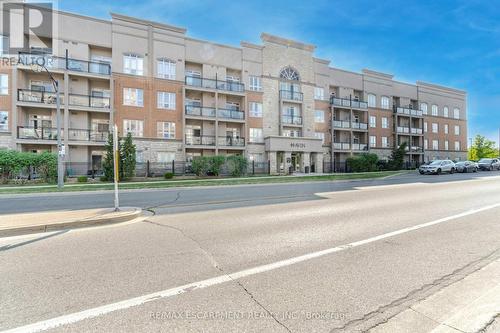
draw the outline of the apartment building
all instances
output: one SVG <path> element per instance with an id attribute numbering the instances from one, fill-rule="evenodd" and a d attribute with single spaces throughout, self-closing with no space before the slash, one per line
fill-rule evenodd
<path id="1" fill-rule="evenodd" d="M 26 36 L 30 43 L 29 54 L 20 54 L 22 65 L 0 68 L 0 147 L 29 151 L 56 150 L 54 87 L 45 72 L 35 72 L 29 62 L 42 57 L 48 70 L 59 83 L 64 120 L 63 131 L 68 165 L 84 165 L 83 170 L 72 170 L 75 174 L 100 168 L 106 139 L 112 124 L 116 124 L 121 137 L 131 132 L 137 147 L 137 160 L 165 163 L 176 161 L 190 161 L 198 156 L 242 154 L 257 162 L 268 163 L 272 173 L 295 171 L 329 172 L 335 164 L 359 153 L 372 152 L 386 159 L 395 145 L 407 143 L 407 160 L 418 162 L 441 158 L 465 159 L 467 130 L 466 109 L 466 92 L 459 90 L 422 82 L 411 84 L 396 81 L 391 75 L 369 70 L 356 73 L 332 67 L 330 61 L 313 56 L 316 46 L 263 33 L 259 45 L 242 41 L 238 47 L 195 39 L 188 36 L 186 29 L 112 13 L 109 21 L 63 12 L 56 12 L 57 37 L 37 39 Z"/>

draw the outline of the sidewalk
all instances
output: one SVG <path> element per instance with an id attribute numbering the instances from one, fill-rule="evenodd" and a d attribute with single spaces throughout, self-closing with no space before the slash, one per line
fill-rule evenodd
<path id="1" fill-rule="evenodd" d="M 402 332 L 416 332 L 448 333 L 471 332 L 494 332 L 496 327 L 500 327 L 500 273 L 500 258 L 461 280 L 441 290 L 435 294 L 421 301 L 370 331 L 371 333 Z"/>
<path id="2" fill-rule="evenodd" d="M 123 222 L 132 220 L 141 215 L 142 211 L 140 208 L 130 207 L 121 207 L 119 211 L 115 212 L 112 208 L 101 209 L 69 210 L 45 212 L 28 213 L 4 215 L 0 215 L 0 237 L 12 236 L 17 235 L 52 231 L 64 229 L 85 227 Z"/>

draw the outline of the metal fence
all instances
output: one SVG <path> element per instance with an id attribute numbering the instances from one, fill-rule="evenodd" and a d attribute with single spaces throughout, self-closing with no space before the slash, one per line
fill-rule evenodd
<path id="1" fill-rule="evenodd" d="M 148 161 L 144 163 L 136 163 L 136 177 L 162 177 L 167 173 L 172 173 L 177 176 L 184 175 L 194 175 L 190 162 L 180 161 L 174 161 L 166 163 L 152 162 Z M 247 175 L 256 175 L 269 174 L 269 162 L 261 162 L 249 161 L 246 172 Z M 221 167 L 221 171 L 220 175 L 225 176 L 231 175 L 227 162 Z"/>
<path id="2" fill-rule="evenodd" d="M 323 173 L 352 173 L 353 171 L 352 169 L 346 161 L 342 162 L 332 161 L 332 162 L 326 160 L 323 164 Z M 403 165 L 402 170 L 413 170 L 418 168 L 423 163 L 415 161 L 406 161 Z M 377 165 L 380 171 L 387 171 L 387 162 L 383 161 L 379 161 Z"/>

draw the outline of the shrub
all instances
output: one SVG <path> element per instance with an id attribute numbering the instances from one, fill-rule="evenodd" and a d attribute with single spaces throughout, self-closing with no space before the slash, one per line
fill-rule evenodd
<path id="1" fill-rule="evenodd" d="M 108 179 L 104 176 L 102 176 L 98 179 L 102 182 L 106 182 L 107 180 Z"/>
<path id="2" fill-rule="evenodd" d="M 244 156 L 240 155 L 232 155 L 227 158 L 227 165 L 230 175 L 235 177 L 239 177 L 245 174 L 247 170 L 248 162 L 248 161 Z"/>
<path id="3" fill-rule="evenodd" d="M 164 174 L 164 178 L 167 179 L 172 179 L 174 177 L 174 173 L 170 172 L 168 172 Z"/>
<path id="4" fill-rule="evenodd" d="M 4 182 L 8 179 L 17 176 L 18 173 L 29 168 L 35 168 L 41 177 L 45 182 L 54 182 L 57 178 L 57 155 L 49 152 L 45 152 L 40 154 L 28 152 L 20 152 L 12 150 L 0 150 L 0 172 L 2 179 Z"/>
<path id="5" fill-rule="evenodd" d="M 135 173 L 136 161 L 136 148 L 133 143 L 131 133 L 128 133 L 121 146 L 120 151 L 120 178 L 124 180 L 129 179 L 133 177 Z"/>
<path id="6" fill-rule="evenodd" d="M 205 176 L 208 170 L 208 162 L 207 157 L 200 156 L 193 159 L 191 167 L 193 172 L 198 176 Z"/>
<path id="7" fill-rule="evenodd" d="M 225 156 L 220 155 L 216 155 L 214 156 L 210 156 L 208 159 L 208 172 L 213 175 L 215 176 L 219 176 L 223 165 L 224 165 L 225 161 Z"/>
<path id="8" fill-rule="evenodd" d="M 81 176 L 77 177 L 77 182 L 80 183 L 87 183 L 88 179 L 88 177 L 86 176 Z"/>
<path id="9" fill-rule="evenodd" d="M 375 154 L 365 153 L 358 156 L 352 157 L 347 159 L 347 164 L 353 172 L 369 172 L 378 170 L 377 164 L 378 160 L 378 156 Z"/>

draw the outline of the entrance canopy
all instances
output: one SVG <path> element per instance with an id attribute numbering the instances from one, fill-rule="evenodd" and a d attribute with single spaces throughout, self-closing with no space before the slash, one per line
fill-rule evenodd
<path id="1" fill-rule="evenodd" d="M 296 152 L 322 153 L 322 140 L 317 138 L 294 137 L 270 136 L 265 138 L 265 147 L 266 151 L 273 151 Z"/>

